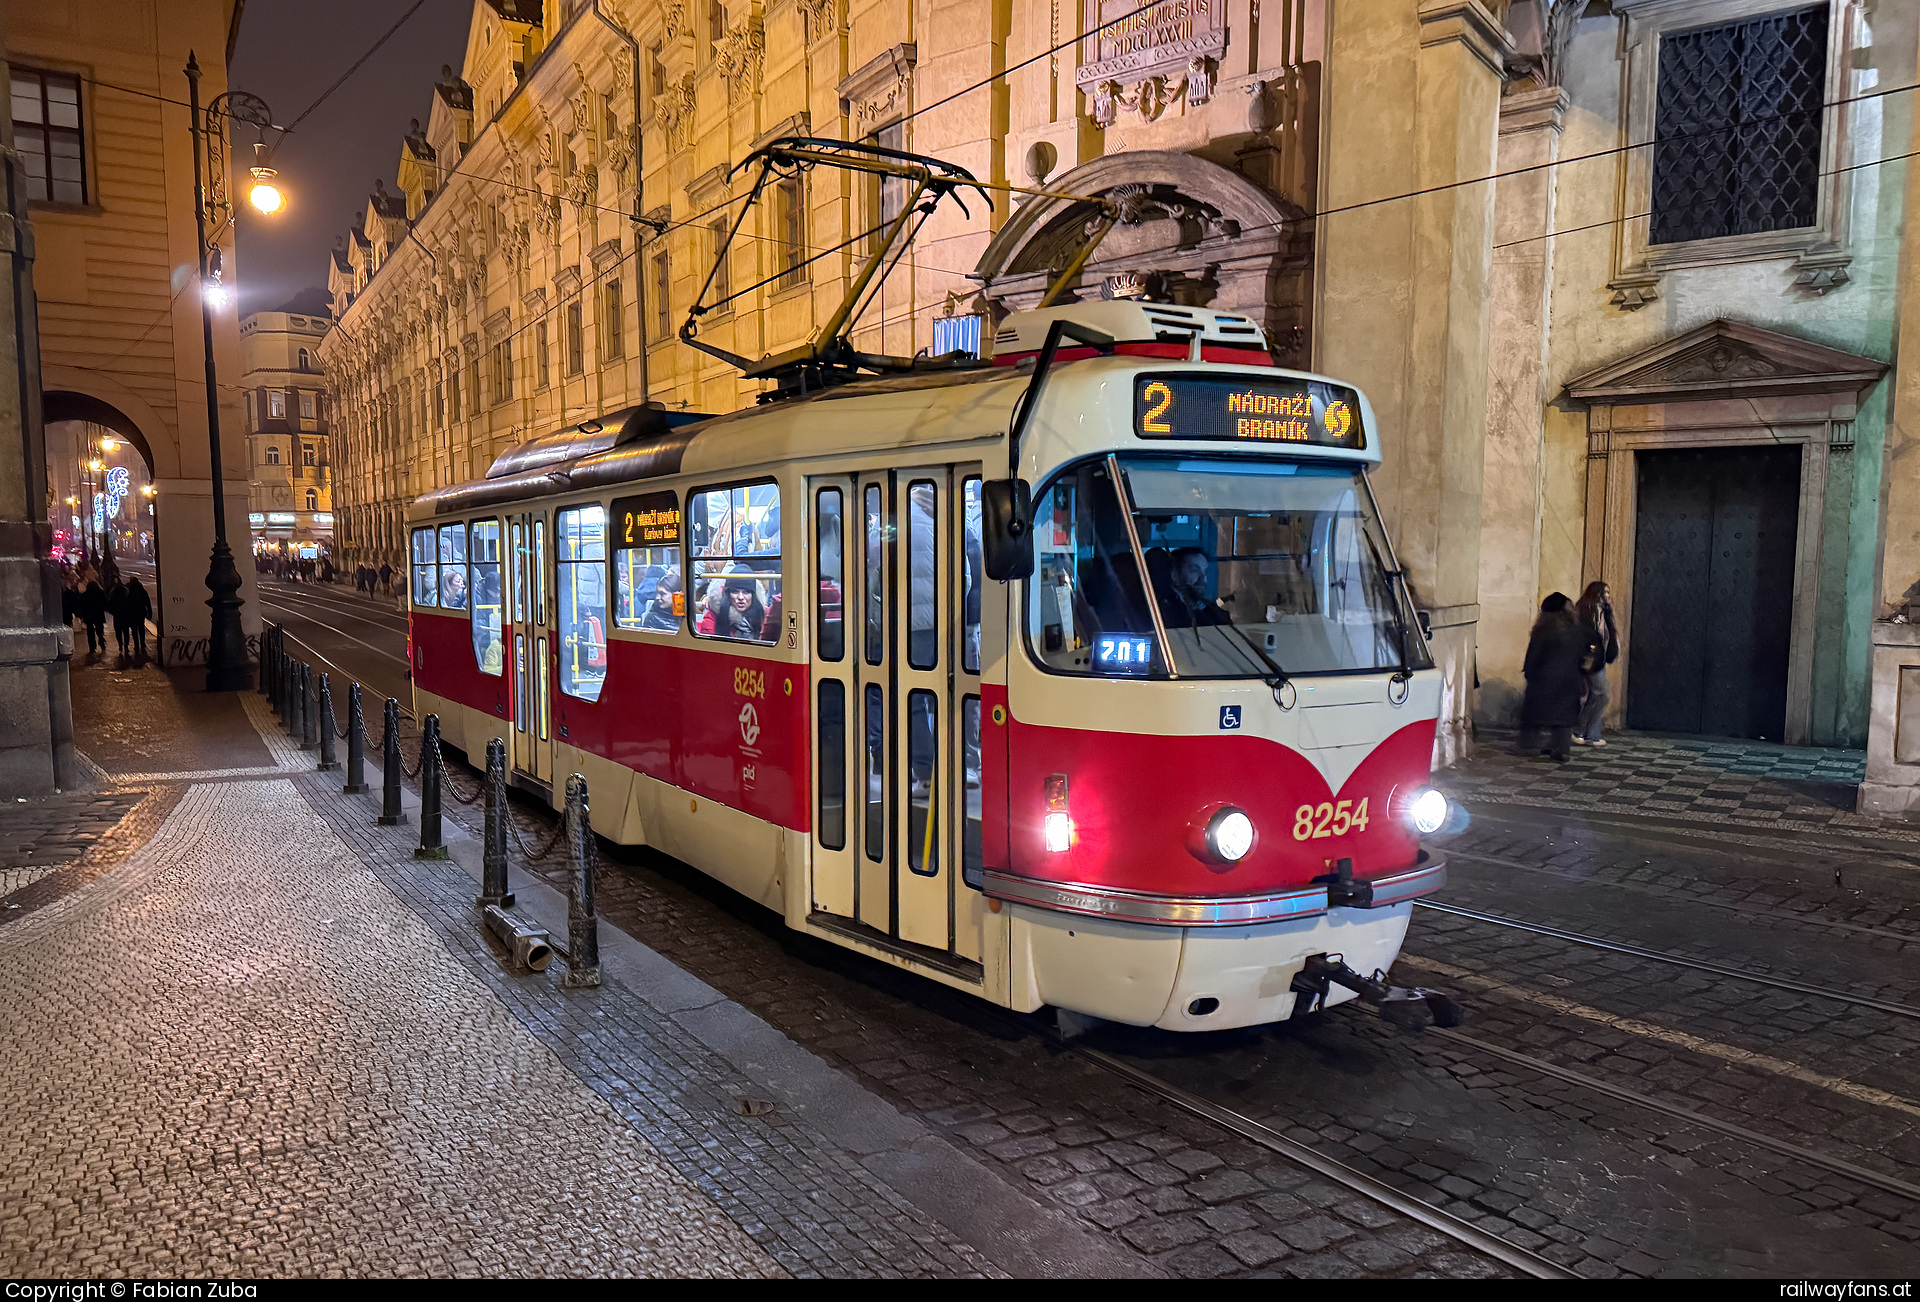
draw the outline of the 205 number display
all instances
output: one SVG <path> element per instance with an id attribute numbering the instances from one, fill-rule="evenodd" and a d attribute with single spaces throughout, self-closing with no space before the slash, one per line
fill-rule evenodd
<path id="1" fill-rule="evenodd" d="M 1341 836 L 1353 831 L 1365 831 L 1369 822 L 1369 798 L 1363 797 L 1357 801 L 1344 799 L 1337 802 L 1307 803 L 1298 806 L 1293 827 L 1293 838 L 1301 841 Z"/>

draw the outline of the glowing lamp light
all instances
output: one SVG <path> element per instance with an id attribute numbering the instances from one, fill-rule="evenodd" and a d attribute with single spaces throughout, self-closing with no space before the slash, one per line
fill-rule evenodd
<path id="1" fill-rule="evenodd" d="M 1416 795 L 1409 806 L 1409 817 L 1416 829 L 1423 834 L 1435 833 L 1445 824 L 1448 813 L 1448 802 L 1441 792 L 1428 787 Z"/>
<path id="2" fill-rule="evenodd" d="M 1053 774 L 1045 780 L 1046 811 L 1043 822 L 1045 849 L 1052 854 L 1070 850 L 1073 836 L 1073 824 L 1068 807 L 1067 780 L 1065 774 Z"/>
<path id="3" fill-rule="evenodd" d="M 249 190 L 249 201 L 257 211 L 263 214 L 272 214 L 280 211 L 284 204 L 284 195 L 275 182 L 276 171 L 266 167 L 253 167 L 253 183 Z"/>
<path id="4" fill-rule="evenodd" d="M 1251 850 L 1254 838 L 1254 827 L 1249 816 L 1242 810 L 1229 806 L 1220 810 L 1210 819 L 1206 832 L 1207 844 L 1221 860 L 1231 863 L 1239 861 Z"/>
<path id="5" fill-rule="evenodd" d="M 217 310 L 225 308 L 231 300 L 231 294 L 227 287 L 217 279 L 211 279 L 206 284 L 204 290 L 204 299 L 207 305 Z"/>

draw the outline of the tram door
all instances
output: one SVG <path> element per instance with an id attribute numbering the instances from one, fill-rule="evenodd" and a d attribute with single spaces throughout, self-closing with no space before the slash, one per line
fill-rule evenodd
<path id="1" fill-rule="evenodd" d="M 515 771 L 546 784 L 551 785 L 551 649 L 553 645 L 552 602 L 549 583 L 551 541 L 544 511 L 510 516 L 512 648 L 514 706 L 512 763 Z"/>
<path id="2" fill-rule="evenodd" d="M 967 778 L 978 773 L 976 728 L 971 766 L 965 715 L 978 704 L 978 637 L 967 648 L 963 519 L 955 514 L 967 491 L 977 493 L 978 471 L 942 466 L 811 481 L 815 615 L 814 653 L 816 753 L 815 906 L 907 943 L 947 952 L 956 948 L 956 903 L 971 920 L 960 864 L 968 815 Z"/>

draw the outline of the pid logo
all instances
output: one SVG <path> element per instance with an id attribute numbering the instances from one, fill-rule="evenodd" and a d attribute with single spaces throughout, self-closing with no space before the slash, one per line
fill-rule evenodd
<path id="1" fill-rule="evenodd" d="M 741 735 L 746 746 L 751 747 L 756 743 L 761 731 L 758 721 L 756 708 L 750 701 L 742 705 L 739 715 L 739 719 Z"/>

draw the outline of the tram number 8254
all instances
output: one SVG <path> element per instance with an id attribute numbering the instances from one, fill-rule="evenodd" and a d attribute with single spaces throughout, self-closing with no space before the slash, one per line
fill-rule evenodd
<path id="1" fill-rule="evenodd" d="M 1357 803 L 1351 800 L 1341 800 L 1336 803 L 1324 802 L 1317 805 L 1306 803 L 1297 807 L 1293 835 L 1296 840 L 1318 839 L 1344 835 L 1353 830 L 1365 831 L 1369 822 L 1368 804 L 1370 798 L 1363 797 Z"/>

